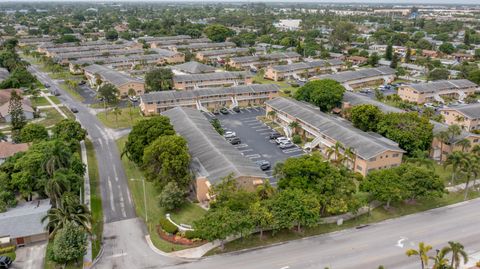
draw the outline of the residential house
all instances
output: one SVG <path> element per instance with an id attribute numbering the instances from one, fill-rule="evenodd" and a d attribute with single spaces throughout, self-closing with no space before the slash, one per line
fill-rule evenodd
<path id="1" fill-rule="evenodd" d="M 126 97 L 128 94 L 130 89 L 133 89 L 137 95 L 142 95 L 144 92 L 145 85 L 144 81 L 130 76 L 115 70 L 100 65 L 94 64 L 84 68 L 84 74 L 87 79 L 89 83 L 92 87 L 98 87 L 106 83 L 109 83 L 115 86 L 119 91 L 119 97 Z"/>
<path id="2" fill-rule="evenodd" d="M 203 111 L 217 111 L 223 107 L 233 108 L 235 106 L 243 107 L 263 105 L 266 101 L 274 98 L 278 96 L 279 88 L 276 84 L 254 84 L 224 88 L 206 88 L 189 91 L 167 91 L 151 92 L 140 96 L 140 109 L 143 115 L 149 116 L 158 114 L 169 109 L 176 107 L 183 107 L 194 108 Z"/>
<path id="3" fill-rule="evenodd" d="M 21 95 L 22 91 L 18 89 L 2 89 L 4 90 L 0 90 L 0 122 L 4 122 L 9 123 L 11 122 L 11 117 L 9 109 L 11 92 L 14 91 Z M 30 120 L 34 118 L 36 110 L 32 107 L 30 100 L 26 99 L 22 99 L 21 104 L 22 102 L 22 107 L 24 115 L 26 120 Z"/>
<path id="4" fill-rule="evenodd" d="M 359 66 L 367 63 L 368 59 L 368 58 L 360 56 L 349 56 L 348 58 L 347 56 L 347 61 L 353 64 L 354 65 Z"/>
<path id="5" fill-rule="evenodd" d="M 473 104 L 464 105 L 456 107 L 446 107 L 440 110 L 441 115 L 444 117 L 446 124 L 450 125 L 455 124 L 463 127 L 464 130 L 469 131 L 480 130 L 480 103 L 475 103 Z"/>
<path id="6" fill-rule="evenodd" d="M 0 243 L 5 241 L 12 245 L 21 246 L 29 245 L 38 242 L 46 242 L 49 236 L 48 231 L 45 226 L 45 223 L 41 221 L 47 214 L 51 206 L 49 199 L 39 200 L 24 203 L 8 210 L 6 212 L 0 213 Z"/>
<path id="7" fill-rule="evenodd" d="M 365 176 L 371 171 L 374 170 L 394 167 L 401 164 L 404 151 L 394 142 L 377 134 L 364 132 L 354 127 L 351 123 L 344 119 L 321 112 L 318 108 L 304 102 L 301 102 L 291 99 L 280 97 L 266 102 L 266 112 L 268 116 L 270 111 L 275 111 L 274 121 L 282 126 L 287 134 L 293 134 L 289 127 L 291 122 L 296 122 L 300 125 L 297 131 L 303 138 L 312 140 L 304 146 L 310 149 L 317 149 L 326 157 L 332 159 L 340 158 L 338 156 L 330 155 L 330 151 L 335 147 L 338 142 L 341 145 L 340 154 L 346 157 L 346 166 L 353 170 Z M 351 151 L 352 156 L 348 156 L 347 149 Z"/>
<path id="8" fill-rule="evenodd" d="M 382 67 L 361 69 L 356 71 L 348 71 L 340 72 L 333 74 L 329 74 L 312 77 L 310 80 L 328 79 L 332 79 L 342 84 L 347 90 L 352 91 L 356 89 L 388 83 L 392 82 L 395 78 L 395 70 L 389 67 L 383 66 Z"/>
<path id="9" fill-rule="evenodd" d="M 439 102 L 444 103 L 446 99 L 452 99 L 463 100 L 467 96 L 480 92 L 480 88 L 474 83 L 465 79 L 460 79 L 456 80 L 441 80 L 425 83 L 403 85 L 398 88 L 398 94 L 401 99 L 407 101 L 419 104 L 430 102 Z"/>
<path id="10" fill-rule="evenodd" d="M 289 78 L 298 78 L 302 76 L 307 77 L 323 73 L 337 72 L 345 67 L 344 62 L 340 60 L 317 60 L 315 61 L 305 62 L 301 62 L 284 65 L 269 66 L 266 70 L 264 76 L 267 80 L 268 79 L 276 81 L 283 80 Z"/>
<path id="11" fill-rule="evenodd" d="M 0 66 L 0 83 L 2 82 L 10 76 L 8 75 L 10 75 L 8 70 L 5 68 L 1 68 Z"/>
<path id="12" fill-rule="evenodd" d="M 29 143 L 23 143 L 15 144 L 10 142 L 0 141 L 0 164 L 2 164 L 8 158 L 14 155 L 19 152 L 23 152 L 27 151 L 29 147 Z M 1 232 L 0 235 L 1 237 Z"/>
<path id="13" fill-rule="evenodd" d="M 178 90 L 191 90 L 200 88 L 229 86 L 244 85 L 253 84 L 253 79 L 251 74 L 247 72 L 213 72 L 215 73 L 196 74 L 174 75 L 173 80 L 174 88 Z"/>
<path id="14" fill-rule="evenodd" d="M 208 202 L 212 199 L 211 192 L 212 186 L 221 183 L 224 178 L 231 176 L 242 187 L 247 190 L 254 191 L 256 186 L 260 185 L 267 176 L 256 164 L 245 157 L 219 134 L 212 126 L 209 120 L 199 111 L 195 109 L 183 107 L 177 107 L 161 113 L 168 117 L 175 130 L 178 134 L 186 139 L 191 159 L 191 163 L 190 167 L 195 177 L 194 182 L 196 198 L 200 202 L 204 203 Z"/>

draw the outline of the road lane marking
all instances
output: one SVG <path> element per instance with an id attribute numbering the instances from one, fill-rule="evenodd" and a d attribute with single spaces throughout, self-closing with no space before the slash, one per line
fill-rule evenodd
<path id="1" fill-rule="evenodd" d="M 124 200 L 123 193 L 119 184 L 118 187 L 120 198 L 120 205 L 122 214 L 125 219 L 126 217 L 126 213 Z"/>
<path id="2" fill-rule="evenodd" d="M 247 149 L 243 150 L 238 150 L 243 153 L 244 152 L 253 151 L 253 149 Z"/>
<path id="3" fill-rule="evenodd" d="M 110 195 L 110 204 L 112 211 L 116 212 L 113 198 L 112 194 L 113 196 L 113 191 L 112 184 L 110 178 L 110 177 L 107 178 L 108 184 L 108 185 L 111 197 Z"/>

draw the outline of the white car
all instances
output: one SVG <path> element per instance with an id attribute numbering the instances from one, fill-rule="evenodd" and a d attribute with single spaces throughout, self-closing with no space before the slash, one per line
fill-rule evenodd
<path id="1" fill-rule="evenodd" d="M 280 137 L 278 138 L 274 141 L 278 144 L 289 142 L 291 141 L 287 138 L 285 137 Z"/>
<path id="2" fill-rule="evenodd" d="M 236 133 L 232 131 L 228 131 L 224 133 L 224 137 L 228 139 L 229 138 L 231 138 L 236 137 Z"/>

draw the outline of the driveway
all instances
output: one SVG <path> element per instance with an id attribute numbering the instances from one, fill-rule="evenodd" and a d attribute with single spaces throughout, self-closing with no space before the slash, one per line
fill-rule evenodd
<path id="1" fill-rule="evenodd" d="M 241 109 L 239 113 L 231 112 L 225 115 L 222 114 L 215 116 L 220 120 L 221 124 L 224 129 L 234 131 L 239 138 L 241 139 L 242 143 L 234 146 L 236 148 L 247 158 L 254 162 L 262 160 L 270 161 L 271 169 L 265 171 L 269 178 L 271 183 L 276 183 L 276 179 L 272 176 L 273 168 L 276 163 L 281 162 L 290 157 L 298 157 L 304 155 L 305 153 L 301 148 L 297 147 L 283 150 L 278 147 L 275 142 L 269 139 L 269 134 L 273 132 L 271 128 L 256 118 L 259 116 L 265 116 L 265 109 L 258 107 Z"/>
<path id="2" fill-rule="evenodd" d="M 16 259 L 13 264 L 11 268 L 20 269 L 43 269 L 44 261 L 46 252 L 46 248 L 47 242 L 39 243 L 28 246 L 18 248 L 16 251 Z"/>

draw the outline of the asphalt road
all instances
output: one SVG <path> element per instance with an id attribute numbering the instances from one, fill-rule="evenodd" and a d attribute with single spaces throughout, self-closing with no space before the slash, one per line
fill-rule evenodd
<path id="1" fill-rule="evenodd" d="M 123 268 L 127 269 L 134 268 L 151 268 L 159 265 L 174 264 L 179 262 L 155 253 L 149 247 L 145 239 L 146 232 L 144 223 L 136 217 L 134 205 L 129 192 L 126 176 L 120 160 L 120 155 L 115 142 L 113 132 L 107 128 L 105 128 L 87 106 L 75 100 L 66 92 L 59 87 L 58 83 L 32 64 L 28 69 L 44 84 L 49 84 L 51 88 L 61 93 L 58 98 L 69 107 L 76 107 L 79 112 L 75 114 L 78 120 L 87 131 L 94 146 L 99 168 L 100 186 L 104 219 L 104 253 L 95 268 Z"/>
<path id="2" fill-rule="evenodd" d="M 468 254 L 480 251 L 480 214 L 478 210 L 480 206 L 480 199 L 475 199 L 467 202 L 386 221 L 360 229 L 352 229 L 289 242 L 275 246 L 253 250 L 209 257 L 198 262 L 168 267 L 163 268 L 178 269 L 207 269 L 217 268 L 240 269 L 305 269 L 309 268 L 322 269 L 326 267 L 333 269 L 375 269 L 382 265 L 389 269 L 405 269 L 420 268 L 417 258 L 410 258 L 405 255 L 405 251 L 409 248 L 416 248 L 419 242 L 424 242 L 433 246 L 433 251 L 446 245 L 448 241 L 460 241 L 465 247 Z"/>

